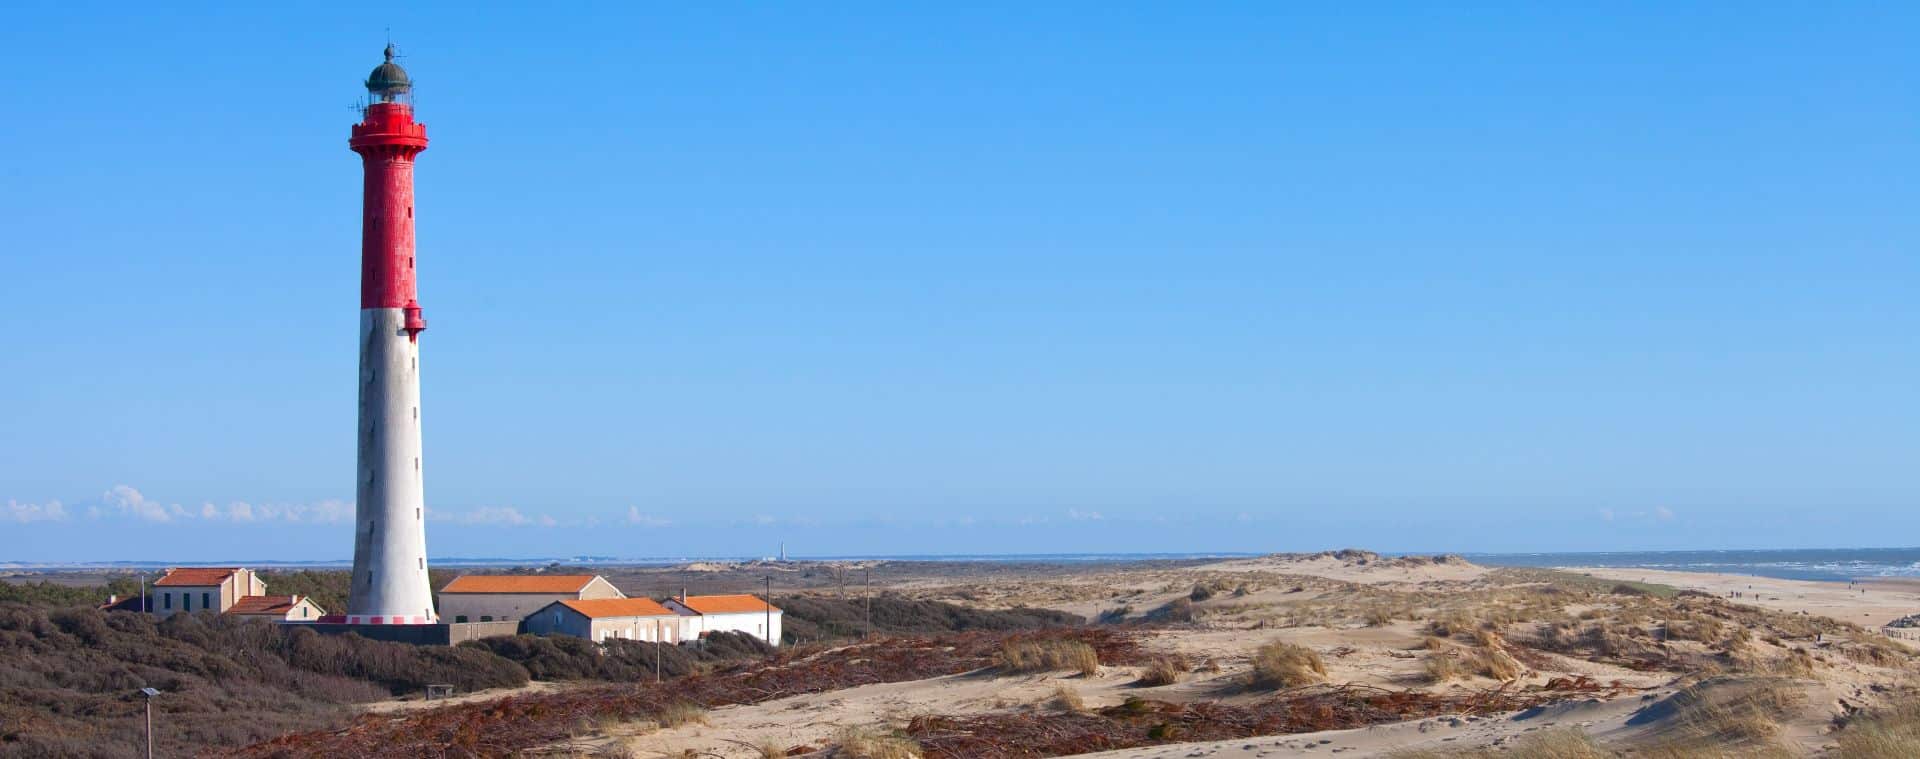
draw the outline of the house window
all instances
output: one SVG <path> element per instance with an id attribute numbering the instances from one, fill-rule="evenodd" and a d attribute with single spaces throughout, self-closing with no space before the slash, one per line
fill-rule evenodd
<path id="1" fill-rule="evenodd" d="M 493 621 L 493 617 L 490 615 L 482 615 L 481 620 L 483 622 L 489 622 Z"/>
<path id="2" fill-rule="evenodd" d="M 202 597 L 202 609 L 212 609 L 213 605 L 211 601 L 211 593 L 203 592 Z"/>
<path id="3" fill-rule="evenodd" d="M 191 593 L 182 593 L 183 611 L 191 611 Z"/>
<path id="4" fill-rule="evenodd" d="M 162 594 L 163 603 L 163 607 L 169 611 L 173 608 L 173 594 Z"/>
<path id="5" fill-rule="evenodd" d="M 468 615 L 457 615 L 455 619 L 456 623 L 468 623 Z"/>

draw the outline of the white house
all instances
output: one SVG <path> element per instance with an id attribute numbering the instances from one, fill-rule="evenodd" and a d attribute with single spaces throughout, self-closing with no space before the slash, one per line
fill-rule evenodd
<path id="1" fill-rule="evenodd" d="M 676 643 L 680 641 L 681 617 L 650 598 L 611 598 L 582 600 L 566 599 L 556 601 L 525 618 L 526 632 L 543 635 L 564 634 L 599 642 L 611 639 L 619 639 Z"/>
<path id="2" fill-rule="evenodd" d="M 749 633 L 777 646 L 780 639 L 782 611 L 755 595 L 735 595 L 683 596 L 665 601 L 663 605 L 681 617 L 683 639 L 694 640 L 712 632 L 732 631 Z"/>
<path id="3" fill-rule="evenodd" d="M 208 611 L 288 622 L 316 622 L 325 612 L 308 598 L 295 595 L 267 597 L 265 583 L 250 569 L 233 567 L 202 567 L 198 568 L 171 568 L 155 582 L 147 611 L 162 617 L 185 612 Z M 135 604 L 109 604 L 116 608 L 137 608 L 137 599 Z"/>
<path id="4" fill-rule="evenodd" d="M 519 621 L 548 605 L 561 600 L 618 599 L 626 596 L 602 577 L 593 575 L 466 575 L 454 579 L 440 590 L 438 605 L 441 621 L 464 622 Z"/>
<path id="5" fill-rule="evenodd" d="M 265 586 L 251 570 L 235 567 L 203 567 L 199 568 L 170 568 L 154 585 L 150 611 L 161 618 L 175 613 L 199 611 L 214 611 L 223 612 L 244 597 L 264 594 Z"/>

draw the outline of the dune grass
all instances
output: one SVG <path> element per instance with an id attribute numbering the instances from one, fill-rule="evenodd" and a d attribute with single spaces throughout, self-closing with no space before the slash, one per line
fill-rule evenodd
<path id="1" fill-rule="evenodd" d="M 1908 703 L 1897 708 L 1856 720 L 1837 733 L 1838 755 L 1855 759 L 1901 759 L 1920 756 L 1920 703 Z"/>
<path id="2" fill-rule="evenodd" d="M 841 730 L 836 737 L 837 749 L 834 756 L 844 759 L 920 759 L 921 747 L 911 739 L 893 732 L 861 727 L 850 727 Z"/>
<path id="3" fill-rule="evenodd" d="M 1047 701 L 1047 705 L 1058 711 L 1076 713 L 1085 712 L 1087 709 L 1083 699 L 1078 690 L 1070 686 L 1062 684 L 1056 687 L 1052 695 Z"/>
<path id="4" fill-rule="evenodd" d="M 1185 663 L 1174 657 L 1161 657 L 1156 659 L 1143 670 L 1137 684 L 1148 687 L 1169 685 L 1177 683 L 1184 677 L 1186 670 Z"/>
<path id="5" fill-rule="evenodd" d="M 1324 662 L 1318 654 L 1310 649 L 1281 641 L 1275 641 L 1260 647 L 1253 656 L 1253 669 L 1248 681 L 1252 687 L 1269 690 L 1304 686 L 1325 681 L 1327 672 Z"/>
<path id="6" fill-rule="evenodd" d="M 1098 675 L 1099 665 L 1097 654 L 1092 647 L 1080 641 L 1059 639 L 1041 640 L 1008 640 L 996 655 L 996 663 L 1004 673 L 1033 673 L 1070 670 L 1085 676 Z"/>

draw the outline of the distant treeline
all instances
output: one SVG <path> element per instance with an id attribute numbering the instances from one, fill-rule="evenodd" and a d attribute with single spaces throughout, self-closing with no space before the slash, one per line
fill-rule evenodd
<path id="1" fill-rule="evenodd" d="M 42 581 L 15 582 L 0 581 L 0 603 L 9 602 L 58 607 L 87 605 L 96 606 L 105 603 L 109 596 L 117 594 L 121 598 L 139 596 L 140 584 L 137 577 L 126 575 L 113 575 L 100 585 L 68 585 Z"/>
<path id="2" fill-rule="evenodd" d="M 883 595 L 871 599 L 872 632 L 877 635 L 927 634 L 971 630 L 1020 630 L 1083 625 L 1086 621 L 1080 616 L 1054 610 L 1023 608 L 1004 610 L 984 610 L 942 602 L 913 600 Z M 864 599 L 814 595 L 777 596 L 773 602 L 783 610 L 783 640 L 787 642 L 818 642 L 860 637 L 867 618 Z"/>

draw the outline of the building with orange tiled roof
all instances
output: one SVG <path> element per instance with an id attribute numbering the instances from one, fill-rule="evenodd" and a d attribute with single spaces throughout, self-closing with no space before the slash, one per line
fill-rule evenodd
<path id="1" fill-rule="evenodd" d="M 162 618 L 181 612 L 210 611 L 224 612 L 242 598 L 265 594 L 265 585 L 252 570 L 238 567 L 181 567 L 168 569 L 153 585 L 150 612 Z"/>
<path id="2" fill-rule="evenodd" d="M 678 643 L 681 639 L 681 617 L 661 604 L 647 598 L 610 598 L 585 600 L 565 599 L 556 601 L 534 612 L 525 619 L 526 632 L 543 635 L 564 634 L 599 642 L 611 639 L 619 639 Z"/>
<path id="3" fill-rule="evenodd" d="M 566 575 L 536 574 L 532 575 L 465 575 L 456 578 L 441 589 L 437 606 L 443 621 L 466 622 L 518 621 L 558 600 L 624 599 L 625 595 L 602 577 L 594 575 Z"/>
<path id="4" fill-rule="evenodd" d="M 326 613 L 309 598 L 296 595 L 276 596 L 261 595 L 242 598 L 222 613 L 253 618 L 263 618 L 286 622 L 314 622 Z"/>
<path id="5" fill-rule="evenodd" d="M 677 598 L 669 599 L 662 604 L 682 618 L 682 636 L 687 639 L 695 639 L 714 632 L 728 631 L 749 633 L 777 646 L 780 642 L 782 610 L 756 595 L 683 595 Z"/>
<path id="6" fill-rule="evenodd" d="M 161 617 L 182 613 L 209 611 L 255 618 L 269 618 L 284 622 L 315 622 L 326 613 L 308 598 L 297 596 L 267 596 L 265 583 L 250 569 L 238 567 L 181 567 L 168 569 L 163 576 L 154 582 L 147 611 Z M 138 599 L 130 599 L 134 602 L 110 604 L 108 608 L 138 610 Z"/>

